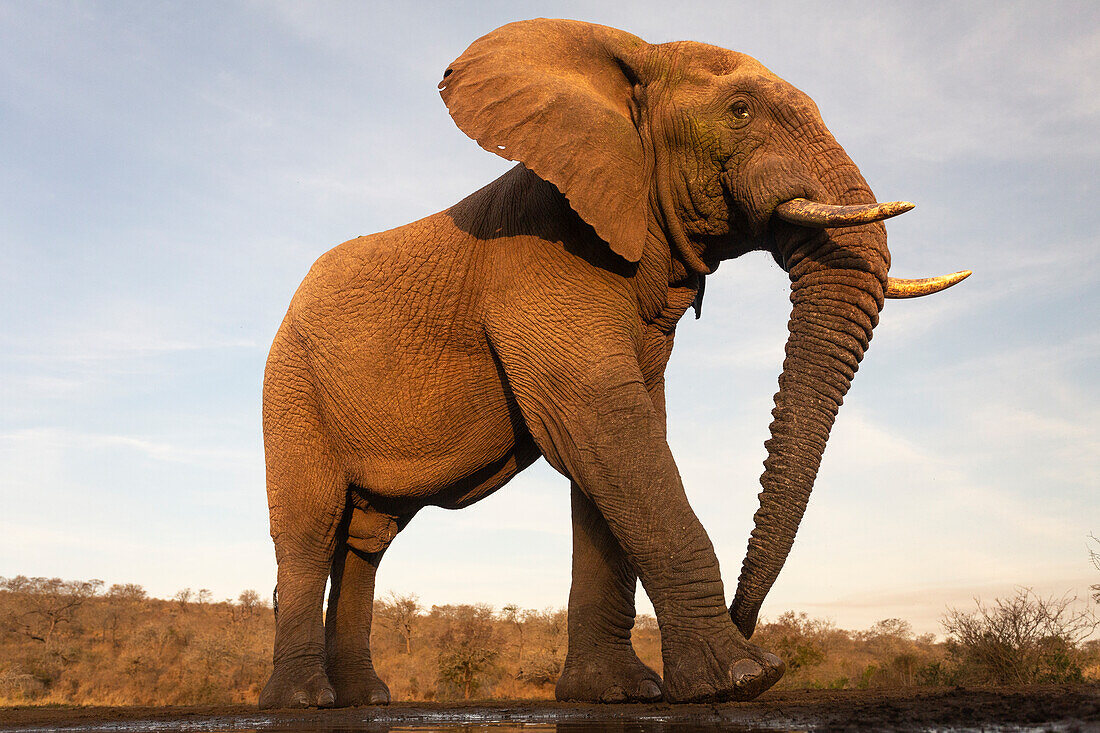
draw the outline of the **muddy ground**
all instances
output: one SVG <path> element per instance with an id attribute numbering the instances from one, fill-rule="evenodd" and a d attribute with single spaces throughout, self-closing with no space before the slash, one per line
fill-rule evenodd
<path id="1" fill-rule="evenodd" d="M 968 729 L 1100 731 L 1100 684 L 984 689 L 827 690 L 769 692 L 754 702 L 707 705 L 583 705 L 537 701 L 482 701 L 459 704 L 427 703 L 398 703 L 387 707 L 333 710 L 261 711 L 248 706 L 168 707 L 28 707 L 0 708 L 0 731 L 58 729 L 134 731 L 222 731 L 235 730 L 312 731 L 469 729 L 504 722 L 529 730 L 596 731 L 771 730 L 899 730 Z"/>

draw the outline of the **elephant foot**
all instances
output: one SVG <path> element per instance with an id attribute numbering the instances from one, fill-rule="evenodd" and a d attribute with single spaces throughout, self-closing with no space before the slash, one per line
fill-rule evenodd
<path id="1" fill-rule="evenodd" d="M 335 692 L 319 663 L 281 666 L 277 666 L 259 698 L 259 707 L 263 709 L 286 708 L 333 707 L 336 700 Z"/>
<path id="2" fill-rule="evenodd" d="M 391 702 L 391 696 L 389 688 L 378 676 L 371 665 L 354 671 L 340 671 L 330 670 L 330 678 L 335 689 L 336 697 L 336 706 L 341 707 L 387 705 Z"/>
<path id="3" fill-rule="evenodd" d="M 628 644 L 625 648 L 612 650 L 596 649 L 582 653 L 570 653 L 555 689 L 556 700 L 601 703 L 647 702 L 660 701 L 663 696 L 661 680 L 657 674 L 639 660 Z"/>
<path id="4" fill-rule="evenodd" d="M 785 665 L 779 657 L 744 640 L 731 627 L 714 636 L 702 638 L 697 635 L 685 636 L 681 639 L 669 639 L 664 651 L 666 698 L 672 702 L 744 701 L 753 699 L 775 684 L 785 672 Z"/>

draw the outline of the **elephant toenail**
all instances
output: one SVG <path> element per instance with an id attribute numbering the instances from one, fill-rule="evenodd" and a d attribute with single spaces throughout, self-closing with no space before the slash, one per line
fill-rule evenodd
<path id="1" fill-rule="evenodd" d="M 652 700 L 662 698 L 662 693 L 660 688 L 653 680 L 644 680 L 639 686 L 638 690 L 640 698 L 644 700 Z"/>
<path id="2" fill-rule="evenodd" d="M 765 652 L 763 656 L 762 662 L 768 669 L 770 673 L 780 677 L 786 672 L 786 666 L 782 659 L 774 654 Z"/>
<path id="3" fill-rule="evenodd" d="M 389 694 L 381 690 L 376 690 L 371 692 L 368 699 L 368 703 L 372 705 L 384 705 L 389 704 L 390 700 Z"/>
<path id="4" fill-rule="evenodd" d="M 742 686 L 754 680 L 765 672 L 760 664 L 750 659 L 743 659 L 734 664 L 730 670 L 731 678 L 735 686 Z"/>
<path id="5" fill-rule="evenodd" d="M 335 696 L 332 690 L 324 689 L 318 695 L 318 706 L 323 707 L 330 707 L 334 705 L 335 701 Z"/>
<path id="6" fill-rule="evenodd" d="M 293 707 L 309 707 L 310 703 L 306 691 L 299 691 L 292 696 L 291 705 Z"/>

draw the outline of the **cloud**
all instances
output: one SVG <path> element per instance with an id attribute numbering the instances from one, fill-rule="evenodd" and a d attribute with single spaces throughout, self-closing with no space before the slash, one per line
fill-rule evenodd
<path id="1" fill-rule="evenodd" d="M 1027 539 L 1032 555 L 1040 557 L 1065 540 L 1068 527 L 1066 521 L 1079 507 L 1069 501 L 1037 501 L 1034 493 L 1039 487 L 1022 486 L 994 467 L 973 461 L 965 445 L 953 450 L 938 444 L 923 444 L 914 437 L 903 437 L 897 428 L 892 428 L 861 410 L 849 410 L 834 432 L 828 451 L 828 465 L 838 467 L 845 476 L 889 476 L 889 492 L 908 496 L 900 501 L 929 514 L 942 516 L 943 530 L 965 531 L 965 523 L 958 519 L 965 516 L 982 517 L 985 532 L 1000 532 Z M 992 457 L 996 461 L 1004 446 L 1034 446 L 1037 437 L 1059 444 L 1065 436 L 1073 436 L 1074 452 L 1082 447 L 1086 450 L 1096 439 L 1096 429 L 1058 418 L 1048 418 L 1046 427 L 1038 416 L 997 407 L 973 416 L 967 432 L 981 436 L 983 444 L 1000 447 Z"/>
<path id="2" fill-rule="evenodd" d="M 62 428 L 29 428 L 0 433 L 0 455 L 6 454 L 11 460 L 30 469 L 22 472 L 12 471 L 10 463 L 6 472 L 10 481 L 20 473 L 28 474 L 26 481 L 37 483 L 34 467 L 46 462 L 38 458 L 28 462 L 27 457 L 52 455 L 56 458 L 120 449 L 123 453 L 135 453 L 158 462 L 187 464 L 212 468 L 253 464 L 262 465 L 262 454 L 255 450 L 214 446 L 188 445 L 152 440 L 143 437 L 109 434 L 84 433 Z"/>
<path id="3" fill-rule="evenodd" d="M 887 6 L 853 24 L 849 13 L 832 14 L 824 22 L 823 34 L 845 38 L 845 47 L 858 49 L 876 73 L 858 85 L 829 84 L 828 94 L 817 94 L 841 114 L 846 133 L 855 132 L 890 157 L 940 163 L 962 159 L 1071 161 L 1100 156 L 1100 142 L 1086 131 L 1100 125 L 1096 70 L 1100 70 L 1095 6 L 1080 3 L 1075 10 L 1051 14 L 1040 7 L 1022 3 L 1003 3 L 995 5 L 942 7 L 915 14 L 910 6 Z M 877 114 L 861 118 L 844 112 L 866 106 L 873 99 Z M 832 64 L 821 64 L 817 76 L 823 76 Z"/>
<path id="4" fill-rule="evenodd" d="M 109 527 L 62 523 L 55 529 L 2 522 L 0 528 L 0 575 L 40 575 L 74 579 L 103 578 L 107 584 L 135 582 L 142 584 L 155 597 L 169 598 L 182 587 L 211 589 L 215 598 L 234 598 L 245 588 L 259 589 L 263 594 L 274 585 L 275 562 L 270 543 L 226 539 L 216 544 L 205 544 L 177 529 L 140 535 L 125 526 Z"/>
<path id="5" fill-rule="evenodd" d="M 32 313 L 0 335 L 0 348 L 6 349 L 5 388 L 14 404 L 24 404 L 34 400 L 56 400 L 67 395 L 73 399 L 85 401 L 108 392 L 129 391 L 135 387 L 134 375 L 143 375 L 162 381 L 170 380 L 188 362 L 208 351 L 211 359 L 225 362 L 227 353 L 267 350 L 267 343 L 254 338 L 214 332 L 202 333 L 202 324 L 192 320 L 193 315 L 162 304 L 145 304 L 135 295 L 128 297 L 110 297 L 89 306 L 58 307 L 45 316 Z M 16 390 L 15 383 L 21 383 L 24 389 Z M 257 354 L 256 361 L 262 364 L 262 358 Z"/>
<path id="6" fill-rule="evenodd" d="M 226 339 L 192 340 L 165 337 L 157 334 L 140 333 L 124 329 L 110 329 L 101 331 L 85 331 L 65 336 L 41 339 L 33 350 L 18 355 L 19 358 L 34 362 L 89 364 L 111 361 L 126 361 L 181 352 L 228 349 L 253 349 L 261 347 L 254 339 Z"/>
<path id="7" fill-rule="evenodd" d="M 793 602 L 799 610 L 804 610 L 812 615 L 830 617 L 842 627 L 852 629 L 866 628 L 878 620 L 891 617 L 899 617 L 911 621 L 916 633 L 934 633 L 942 637 L 944 632 L 940 621 L 949 608 L 965 612 L 974 610 L 976 599 L 988 604 L 998 598 L 1012 597 L 1021 588 L 1029 588 L 1039 596 L 1061 598 L 1066 596 L 1078 598 L 1077 607 L 1082 610 L 1088 605 L 1090 578 L 1079 575 L 1061 577 L 1035 576 L 1032 582 L 1022 585 L 1018 582 L 1002 582 L 951 584 L 921 584 L 908 588 L 885 588 L 881 591 L 814 600 L 798 600 Z"/>

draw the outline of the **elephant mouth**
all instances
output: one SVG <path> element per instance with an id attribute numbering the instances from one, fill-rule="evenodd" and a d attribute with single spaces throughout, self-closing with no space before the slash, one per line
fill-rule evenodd
<path id="1" fill-rule="evenodd" d="M 803 198 L 794 198 L 777 205 L 773 211 L 773 216 L 790 224 L 813 229 L 835 228 L 860 226 L 884 220 L 904 213 L 914 208 L 915 204 L 903 201 L 850 205 L 838 205 L 826 204 Z M 970 276 L 973 271 L 963 270 L 946 275 L 916 279 L 888 277 L 884 296 L 889 299 L 904 299 L 933 294 L 949 288 Z"/>

